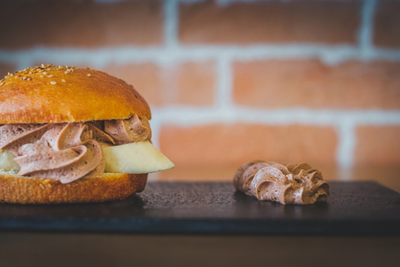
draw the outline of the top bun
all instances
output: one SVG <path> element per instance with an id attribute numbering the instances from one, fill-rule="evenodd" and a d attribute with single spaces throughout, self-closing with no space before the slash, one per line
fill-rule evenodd
<path id="1" fill-rule="evenodd" d="M 13 74 L 8 74 L 0 83 L 0 124 L 27 123 L 52 123 L 86 121 L 121 119 L 126 119 L 135 114 L 143 118 L 151 119 L 151 112 L 149 106 L 142 96 L 130 85 L 122 80 L 109 75 L 103 72 L 90 69 L 82 69 L 74 67 L 43 65 L 26 69 Z"/>

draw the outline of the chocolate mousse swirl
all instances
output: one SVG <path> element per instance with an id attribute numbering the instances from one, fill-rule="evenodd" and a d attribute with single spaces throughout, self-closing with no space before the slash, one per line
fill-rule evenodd
<path id="1" fill-rule="evenodd" d="M 327 182 L 323 180 L 321 172 L 304 163 L 296 165 L 283 165 L 275 162 L 253 161 L 242 165 L 237 171 L 234 177 L 234 185 L 237 190 L 241 191 L 250 196 L 254 196 L 259 200 L 269 200 L 286 204 L 313 204 L 316 202 L 327 202 L 329 194 L 329 186 Z"/>
<path id="2" fill-rule="evenodd" d="M 72 123 L 48 124 L 33 125 L 27 124 L 12 124 L 0 126 L 0 148 L 10 151 L 16 156 L 14 159 L 20 166 L 19 175 L 55 179 L 59 180 L 62 183 L 69 183 L 81 178 L 101 175 L 104 171 L 105 167 L 105 161 L 102 146 L 106 146 L 133 142 L 148 141 L 151 137 L 150 127 L 147 119 L 141 119 L 136 115 L 127 120 L 100 121 L 89 123 L 78 122 Z M 111 132 L 111 136 L 106 132 Z"/>
<path id="3" fill-rule="evenodd" d="M 136 114 L 129 119 L 125 120 L 112 120 L 104 121 L 104 126 L 105 132 L 112 136 L 116 140 L 117 144 L 122 144 L 134 142 L 145 141 L 149 141 L 151 138 L 151 130 L 149 122 L 146 118 L 139 118 Z"/>
<path id="4" fill-rule="evenodd" d="M 27 125 L 22 124 L 4 125 L 0 127 L 0 147 L 11 152 L 16 156 L 14 159 L 20 166 L 19 175 L 26 176 L 32 176 L 44 178 L 56 179 L 63 183 L 68 183 L 76 180 L 84 176 L 99 175 L 104 172 L 105 162 L 103 153 L 99 142 L 110 143 L 114 143 L 111 137 L 100 134 L 101 130 L 88 123 L 67 123 L 63 124 Z"/>

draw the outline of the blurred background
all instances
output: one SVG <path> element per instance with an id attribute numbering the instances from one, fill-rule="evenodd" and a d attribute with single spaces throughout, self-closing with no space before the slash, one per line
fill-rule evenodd
<path id="1" fill-rule="evenodd" d="M 207 1 L 186 0 L 156 1 L 104 0 L 91 1 L 81 0 L 1 0 L 0 5 L 2 31 L 0 35 L 0 75 L 43 63 L 88 67 L 105 71 L 130 83 L 143 95 L 152 107 L 153 117 L 151 123 L 154 134 L 153 143 L 177 165 L 174 170 L 152 175 L 151 179 L 170 180 L 230 180 L 236 168 L 246 161 L 261 159 L 290 163 L 306 162 L 325 171 L 325 179 L 377 179 L 384 183 L 390 183 L 400 190 L 400 181 L 397 177 L 400 169 L 400 1 L 348 0 L 237 1 L 233 0 Z"/>

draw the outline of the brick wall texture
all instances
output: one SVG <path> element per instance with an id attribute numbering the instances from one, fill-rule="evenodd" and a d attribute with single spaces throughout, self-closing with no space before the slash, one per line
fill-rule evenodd
<path id="1" fill-rule="evenodd" d="M 89 67 L 105 71 L 134 85 L 148 101 L 153 109 L 154 143 L 178 166 L 220 166 L 237 165 L 257 158 L 292 163 L 305 161 L 319 165 L 338 165 L 342 167 L 372 165 L 400 165 L 400 1 L 368 1 L 356 0 L 246 1 L 114 0 L 106 1 L 0 0 L 0 23 L 3 27 L 0 39 L 0 76 L 38 63 L 48 63 Z"/>

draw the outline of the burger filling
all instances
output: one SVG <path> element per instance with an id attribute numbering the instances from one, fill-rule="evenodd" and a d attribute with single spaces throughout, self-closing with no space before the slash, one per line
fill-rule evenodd
<path id="1" fill-rule="evenodd" d="M 89 122 L 81 122 L 50 124 L 11 124 L 0 126 L 0 148 L 7 152 L 2 154 L 3 160 L 9 162 L 7 168 L 14 169 L 19 175 L 55 179 L 59 180 L 63 183 L 68 183 L 74 181 L 83 177 L 87 178 L 101 175 L 105 169 L 105 160 L 103 148 L 111 146 L 139 142 L 149 141 L 151 138 L 151 130 L 148 120 L 134 115 L 132 118 L 124 120 L 113 120 Z M 13 157 L 14 162 L 6 160 Z"/>

